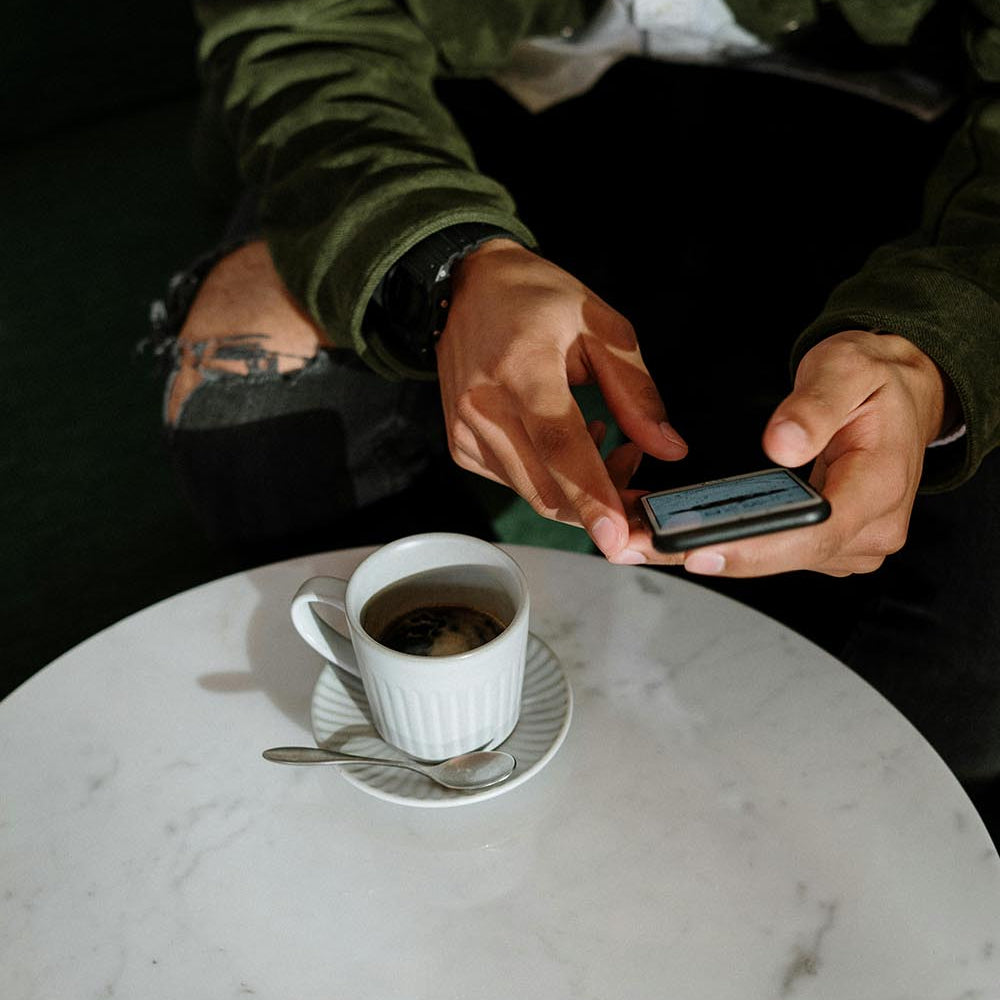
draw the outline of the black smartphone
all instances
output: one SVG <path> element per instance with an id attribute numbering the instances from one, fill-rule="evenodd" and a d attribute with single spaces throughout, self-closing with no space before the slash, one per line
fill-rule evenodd
<path id="1" fill-rule="evenodd" d="M 829 502 L 811 486 L 788 469 L 774 468 L 704 483 L 647 494 L 641 498 L 644 511 L 652 529 L 654 547 L 665 552 L 680 552 L 707 545 L 819 523 L 827 519 L 831 510 Z"/>

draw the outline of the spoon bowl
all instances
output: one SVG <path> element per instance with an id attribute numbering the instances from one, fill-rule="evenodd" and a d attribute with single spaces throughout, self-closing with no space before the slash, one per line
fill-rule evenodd
<path id="1" fill-rule="evenodd" d="M 462 791 L 473 791 L 491 787 L 508 779 L 516 767 L 516 759 L 505 751 L 476 751 L 460 755 L 436 764 L 423 764 L 409 760 L 399 760 L 352 755 L 316 747 L 277 747 L 263 751 L 264 758 L 272 762 L 294 765 L 327 764 L 361 764 L 400 767 L 420 773 L 446 788 Z"/>

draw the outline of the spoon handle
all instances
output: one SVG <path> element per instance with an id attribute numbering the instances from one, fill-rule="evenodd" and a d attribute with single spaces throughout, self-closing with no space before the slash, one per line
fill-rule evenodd
<path id="1" fill-rule="evenodd" d="M 274 762 L 295 765 L 303 765 L 323 763 L 337 764 L 352 763 L 370 764 L 401 767 L 424 773 L 424 769 L 418 764 L 404 761 L 346 754 L 321 748 L 299 747 L 277 747 L 263 751 L 264 758 Z"/>

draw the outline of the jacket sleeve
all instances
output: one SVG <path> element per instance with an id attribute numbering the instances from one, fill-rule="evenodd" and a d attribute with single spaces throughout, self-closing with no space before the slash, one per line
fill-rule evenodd
<path id="1" fill-rule="evenodd" d="M 496 68 L 520 35 L 555 30 L 556 21 L 582 17 L 577 1 L 508 0 L 490 21 L 477 3 L 388 0 L 200 0 L 196 7 L 203 32 L 199 56 L 207 91 L 221 107 L 224 126 L 235 150 L 242 179 L 260 193 L 261 224 L 277 268 L 291 291 L 338 345 L 353 348 L 372 368 L 389 377 L 408 375 L 383 348 L 362 336 L 362 319 L 373 290 L 394 261 L 426 235 L 458 222 L 497 224 L 532 246 L 533 240 L 503 187 L 477 170 L 470 149 L 434 93 L 434 78 L 450 72 L 487 74 Z M 459 68 L 450 64 L 448 53 L 473 52 Z"/>
<path id="2" fill-rule="evenodd" d="M 860 271 L 835 289 L 820 317 L 799 338 L 793 352 L 793 368 L 813 344 L 844 329 L 873 329 L 904 335 L 933 359 L 952 382 L 961 406 L 967 433 L 956 443 L 929 452 L 922 488 L 935 492 L 956 486 L 972 475 L 988 452 L 1000 443 L 1000 98 L 993 95 L 1000 80 L 1000 1 L 974 0 L 966 29 L 965 43 L 975 75 L 975 93 L 966 118 L 927 185 L 921 230 L 907 239 L 877 249 Z"/>

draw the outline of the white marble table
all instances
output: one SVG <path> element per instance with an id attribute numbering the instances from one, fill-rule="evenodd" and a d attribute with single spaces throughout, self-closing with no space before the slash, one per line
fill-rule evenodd
<path id="1" fill-rule="evenodd" d="M 298 582 L 315 573 L 344 574 L 359 560 L 360 551 L 319 555 L 232 577 L 172 598 L 99 634 L 46 668 L 0 705 L 0 996 L 7 1000 L 263 997 L 278 1000 L 508 1000 L 662 1000 L 992 1000 L 1000 995 L 1000 861 L 971 803 L 931 749 L 893 709 L 845 668 L 782 626 L 693 585 L 575 554 L 513 547 L 533 586 L 533 630 L 557 653 L 571 679 L 576 704 L 568 738 L 547 767 L 510 793 L 458 809 L 415 808 L 375 799 L 329 768 L 281 768 L 259 758 L 264 746 L 309 741 L 310 697 L 322 664 L 292 632 L 285 607 Z"/>

